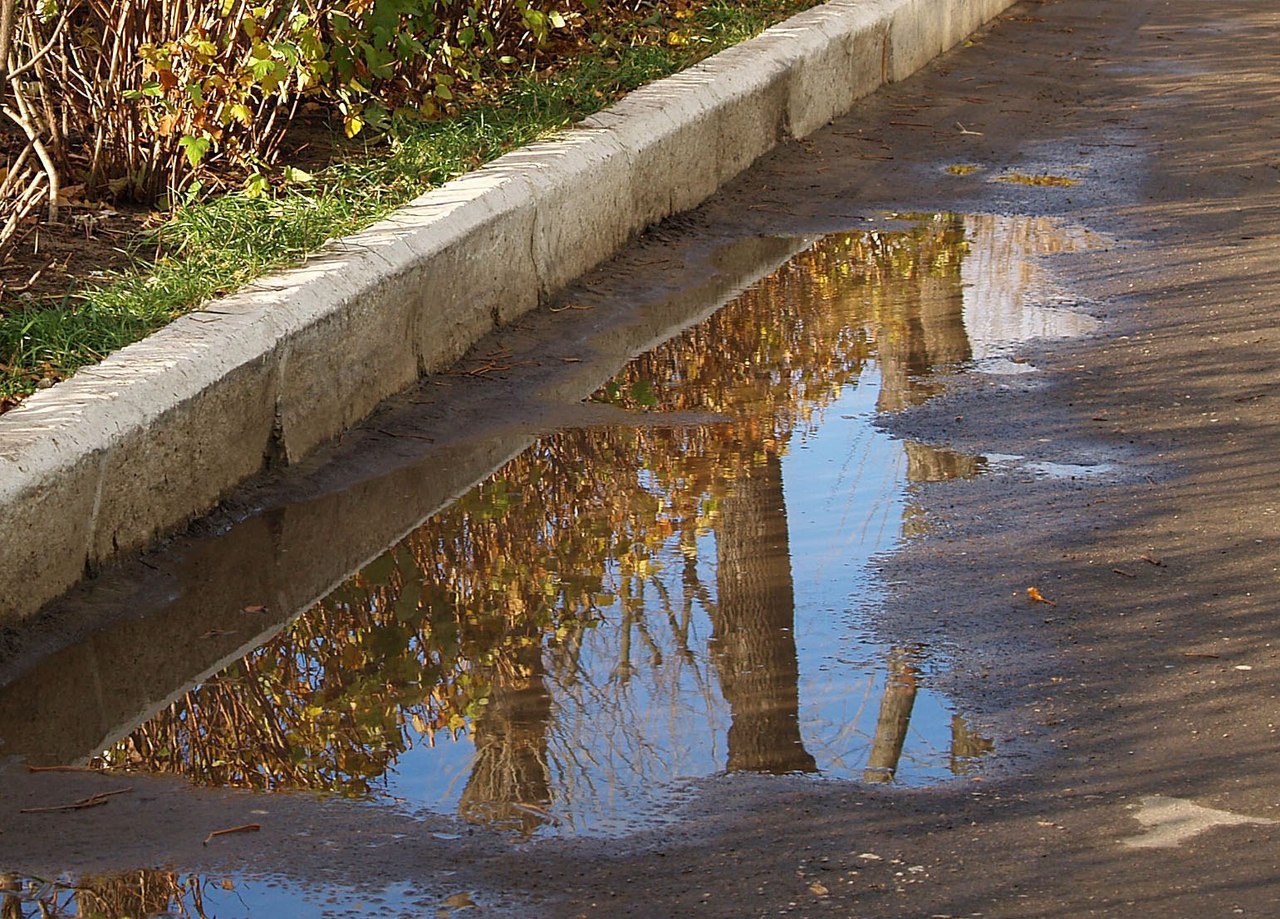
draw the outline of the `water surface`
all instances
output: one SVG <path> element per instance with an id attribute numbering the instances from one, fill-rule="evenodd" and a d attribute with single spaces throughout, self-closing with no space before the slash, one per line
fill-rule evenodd
<path id="1" fill-rule="evenodd" d="M 1047 280 L 1041 257 L 1090 245 L 1087 235 L 1047 219 L 915 214 L 889 229 L 827 235 L 702 322 L 635 360 L 591 397 L 625 411 L 631 423 L 561 431 L 542 438 L 356 573 L 275 636 L 221 672 L 187 689 L 97 759 L 110 768 L 181 773 L 199 782 L 265 789 L 302 789 L 387 800 L 509 830 L 521 838 L 556 832 L 611 834 L 669 819 L 691 779 L 729 772 L 799 773 L 880 783 L 920 784 L 966 777 L 994 746 L 930 681 L 939 668 L 962 666 L 944 647 L 882 640 L 874 620 L 883 597 L 875 559 L 928 528 L 925 484 L 980 475 L 987 460 L 888 437 L 875 419 L 933 398 L 947 375 L 1021 363 L 1019 343 L 1087 331 L 1091 323 Z"/>

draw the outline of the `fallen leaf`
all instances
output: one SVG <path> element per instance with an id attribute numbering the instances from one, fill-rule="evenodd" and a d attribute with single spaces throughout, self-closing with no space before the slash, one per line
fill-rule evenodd
<path id="1" fill-rule="evenodd" d="M 829 889 L 819 882 L 813 882 L 809 887 L 810 892 L 819 897 L 826 897 L 829 893 Z"/>
<path id="2" fill-rule="evenodd" d="M 252 614 L 257 613 L 262 613 L 267 611 L 267 606 L 260 604 L 256 604 L 243 607 L 243 612 Z"/>
<path id="3" fill-rule="evenodd" d="M 85 187 L 82 183 L 77 185 L 65 186 L 59 189 L 58 200 L 59 206 L 72 206 L 83 198 Z"/>
<path id="4" fill-rule="evenodd" d="M 1056 601 L 1047 598 L 1040 592 L 1038 588 L 1034 586 L 1027 588 L 1027 596 L 1030 601 L 1049 605 L 1056 606 Z"/>
<path id="5" fill-rule="evenodd" d="M 472 898 L 471 894 L 467 892 L 461 892 L 448 897 L 444 902 L 444 906 L 453 909 L 460 909 L 475 908 L 476 905 Z"/>

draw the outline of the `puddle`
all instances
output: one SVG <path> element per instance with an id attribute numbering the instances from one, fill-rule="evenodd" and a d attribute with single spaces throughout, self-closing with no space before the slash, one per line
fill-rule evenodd
<path id="1" fill-rule="evenodd" d="M 1009 173 L 994 177 L 993 181 L 1037 187 L 1070 187 L 1079 185 L 1081 180 L 1067 176 L 1040 174 Z"/>
<path id="2" fill-rule="evenodd" d="M 186 919 L 250 919 L 267 916 L 306 916 L 327 919 L 353 919 L 369 917 L 416 919 L 425 915 L 448 916 L 477 905 L 466 892 L 436 898 L 403 884 L 361 890 L 328 884 L 314 890 L 279 880 L 248 880 L 238 876 L 206 877 L 163 869 L 145 869 L 110 874 L 49 880 L 0 874 L 0 914 L 6 919 L 146 919 L 153 917 L 182 917 Z"/>
<path id="3" fill-rule="evenodd" d="M 991 215 L 964 217 L 969 249 L 959 271 L 964 290 L 963 323 L 975 369 L 995 373 L 1022 373 L 1035 371 L 1017 353 L 1018 346 L 1031 341 L 1049 341 L 1086 335 L 1098 330 L 1100 322 L 1080 309 L 1082 304 L 1057 287 L 1042 266 L 1044 257 L 1095 250 L 1106 244 L 1098 234 L 1046 217 L 1013 218 Z"/>
<path id="4" fill-rule="evenodd" d="M 973 369 L 981 373 L 999 376 L 1009 376 L 1031 374 L 1037 373 L 1039 369 L 1025 360 L 1000 357 L 992 357 L 975 361 Z"/>
<path id="5" fill-rule="evenodd" d="M 1113 463 L 1078 464 L 1060 463 L 1044 461 L 1026 463 L 1024 468 L 1036 474 L 1047 478 L 1063 480 L 1104 477 L 1117 471 Z"/>
<path id="6" fill-rule="evenodd" d="M 562 431 L 540 438 L 271 636 L 272 624 L 247 625 L 264 643 L 188 688 L 172 688 L 155 716 L 119 728 L 97 762 L 118 769 L 181 774 L 201 783 L 264 789 L 309 789 L 460 816 L 525 838 L 548 833 L 613 834 L 668 821 L 694 779 L 728 772 L 793 773 L 917 785 L 965 777 L 994 749 L 991 740 L 930 683 L 940 668 L 963 666 L 940 647 L 882 641 L 874 627 L 882 595 L 873 560 L 924 528 L 923 484 L 980 475 L 988 460 L 891 438 L 875 426 L 876 415 L 921 403 L 941 391 L 940 375 L 1016 358 L 1016 348 L 1032 338 L 1080 334 L 1093 326 L 1044 275 L 1039 256 L 1091 247 L 1097 238 L 1048 219 L 927 214 L 893 229 L 831 235 L 817 241 L 706 319 L 632 362 L 590 397 L 637 424 Z M 0 739 L 31 720 L 21 685 L 0 690 Z M 67 750 L 52 716 L 46 734 L 9 745 L 39 762 L 41 745 Z M 309 567 L 323 573 L 324 543 L 342 541 L 337 517 L 310 539 Z M 256 622 L 267 615 L 265 590 L 232 616 Z M 189 643 L 221 642 L 204 615 Z M 348 567 L 313 578 L 332 584 Z M 99 651 L 94 674 L 110 672 Z"/>

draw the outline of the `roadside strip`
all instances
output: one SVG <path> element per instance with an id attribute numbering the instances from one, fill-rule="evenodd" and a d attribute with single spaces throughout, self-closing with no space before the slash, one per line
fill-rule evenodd
<path id="1" fill-rule="evenodd" d="M 332 243 L 305 264 L 211 303 L 0 417 L 0 625 L 29 615 L 117 556 L 140 550 L 210 509 L 239 484 L 272 467 L 296 462 L 366 417 L 382 400 L 456 361 L 479 337 L 545 302 L 581 274 L 606 260 L 652 223 L 696 206 L 784 139 L 809 135 L 881 85 L 906 77 L 1008 6 L 1012 0 L 831 0 L 679 74 L 651 84 L 554 139 L 525 147 L 425 195 L 365 231 Z"/>

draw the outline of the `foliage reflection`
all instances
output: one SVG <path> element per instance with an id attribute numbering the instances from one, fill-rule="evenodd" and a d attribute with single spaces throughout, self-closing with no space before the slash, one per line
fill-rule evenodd
<path id="1" fill-rule="evenodd" d="M 529 835 L 557 819 L 563 802 L 604 777 L 664 780 L 684 768 L 678 736 L 691 716 L 727 722 L 721 768 L 769 772 L 814 771 L 817 767 L 800 734 L 796 613 L 782 458 L 819 429 L 825 411 L 873 367 L 879 375 L 878 409 L 891 411 L 922 402 L 938 390 L 930 372 L 968 360 L 960 269 L 968 247 L 963 219 L 943 214 L 903 231 L 828 236 L 695 328 L 636 360 L 593 397 L 635 412 L 634 427 L 564 432 L 544 439 L 343 584 L 268 643 L 182 697 L 100 758 L 114 768 L 180 773 L 205 783 L 265 789 L 314 789 L 360 797 L 379 791 L 406 750 L 468 738 L 475 750 L 456 805 L 463 818 Z M 974 475 L 981 460 L 908 444 L 905 475 L 916 482 Z M 912 707 L 903 700 L 876 736 L 867 776 L 892 777 Z M 893 651 L 885 705 L 903 685 L 914 686 L 915 651 Z M 663 412 L 713 410 L 724 421 L 696 426 L 663 426 Z M 950 758 L 958 773 L 985 742 L 967 734 Z"/>

